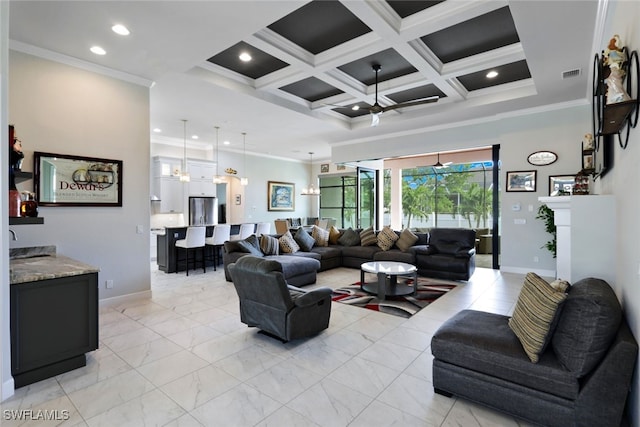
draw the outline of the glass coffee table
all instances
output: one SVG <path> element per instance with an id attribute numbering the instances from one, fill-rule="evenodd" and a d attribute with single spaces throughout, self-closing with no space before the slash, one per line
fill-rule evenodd
<path id="1" fill-rule="evenodd" d="M 417 293 L 417 267 L 407 263 L 388 261 L 378 261 L 374 262 L 369 262 L 361 264 L 361 289 L 372 294 L 376 294 L 380 300 L 384 300 L 386 296 L 401 296 Z M 365 283 L 365 273 L 377 274 L 377 282 L 373 283 Z M 414 279 L 412 285 L 398 283 L 398 277 L 405 277 Z"/>

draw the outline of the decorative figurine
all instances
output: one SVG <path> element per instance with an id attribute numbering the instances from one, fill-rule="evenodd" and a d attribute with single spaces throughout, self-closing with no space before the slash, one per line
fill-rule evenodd
<path id="1" fill-rule="evenodd" d="M 620 37 L 616 34 L 610 41 L 608 46 L 604 53 L 604 64 L 608 66 L 610 70 L 610 74 L 605 80 L 608 88 L 607 93 L 607 104 L 617 103 L 630 100 L 630 96 L 626 92 L 623 87 L 623 79 L 625 75 L 623 68 L 623 64 L 627 59 L 625 51 L 620 46 Z"/>
<path id="2" fill-rule="evenodd" d="M 21 197 L 19 192 L 17 189 L 15 179 L 15 171 L 19 171 L 21 166 L 22 160 L 24 157 L 22 150 L 21 141 L 16 137 L 14 125 L 9 125 L 9 204 L 9 217 L 21 217 Z"/>

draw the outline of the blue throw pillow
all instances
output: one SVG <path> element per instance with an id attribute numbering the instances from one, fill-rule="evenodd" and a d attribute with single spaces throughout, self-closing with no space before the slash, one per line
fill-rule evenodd
<path id="1" fill-rule="evenodd" d="M 300 227 L 295 234 L 294 239 L 300 247 L 302 251 L 309 252 L 312 248 L 316 240 L 307 232 L 301 227 Z"/>

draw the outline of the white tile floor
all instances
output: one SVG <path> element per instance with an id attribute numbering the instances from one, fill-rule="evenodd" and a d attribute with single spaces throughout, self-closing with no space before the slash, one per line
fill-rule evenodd
<path id="1" fill-rule="evenodd" d="M 233 285 L 225 281 L 223 271 L 194 272 L 189 275 L 161 273 L 151 264 L 153 298 L 100 309 L 100 349 L 88 355 L 86 367 L 16 390 L 15 396 L 0 405 L 3 426 L 202 426 L 518 426 L 523 422 L 462 400 L 435 395 L 431 383 L 430 337 L 441 323 L 461 309 L 470 308 L 506 314 L 510 313 L 520 291 L 523 276 L 479 268 L 468 283 L 462 282 L 453 290 L 408 320 L 334 302 L 329 329 L 314 338 L 283 344 L 239 323 L 237 298 Z M 316 286 L 339 287 L 359 281 L 359 270 L 342 268 L 320 273 Z M 7 410 L 30 409 L 33 417 L 47 410 L 65 421 L 15 421 L 7 419 Z"/>

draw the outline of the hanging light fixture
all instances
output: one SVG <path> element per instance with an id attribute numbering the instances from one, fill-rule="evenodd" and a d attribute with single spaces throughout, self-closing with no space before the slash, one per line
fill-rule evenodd
<path id="1" fill-rule="evenodd" d="M 309 185 L 310 186 L 303 188 L 301 193 L 302 195 L 306 195 L 319 196 L 320 194 L 320 189 L 315 187 L 313 183 L 313 152 L 309 152 L 311 165 L 310 166 L 310 178 Z"/>
<path id="2" fill-rule="evenodd" d="M 213 183 L 218 184 L 226 182 L 224 177 L 219 175 L 219 126 L 215 126 L 216 132 L 216 174 L 213 178 Z"/>
<path id="3" fill-rule="evenodd" d="M 180 176 L 180 181 L 185 183 L 190 181 L 190 176 L 187 169 L 186 143 L 186 137 L 187 133 L 186 131 L 187 121 L 186 119 L 182 119 L 183 123 L 184 133 L 184 142 L 183 157 L 183 161 L 182 170 Z"/>
<path id="4" fill-rule="evenodd" d="M 246 132 L 242 132 L 243 138 L 243 158 L 244 164 L 243 169 L 244 177 L 240 178 L 240 184 L 244 186 L 248 185 L 248 179 L 246 176 L 247 172 L 246 161 Z"/>
<path id="5" fill-rule="evenodd" d="M 442 168 L 444 165 L 440 162 L 439 155 L 439 151 L 437 154 L 437 161 L 433 166 L 433 167 L 438 168 Z"/>

